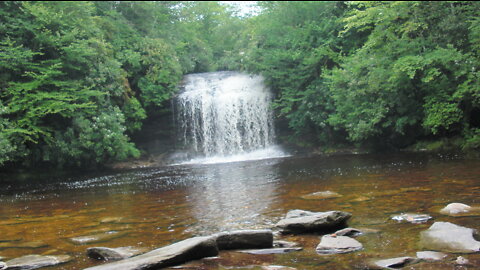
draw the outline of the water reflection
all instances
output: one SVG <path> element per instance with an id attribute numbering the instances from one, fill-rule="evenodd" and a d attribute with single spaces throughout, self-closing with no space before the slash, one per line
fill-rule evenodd
<path id="1" fill-rule="evenodd" d="M 270 209 L 272 204 L 277 198 L 277 188 L 279 176 L 275 160 L 257 162 L 224 164 L 216 166 L 206 166 L 198 167 L 198 174 L 202 176 L 203 180 L 188 188 L 188 200 L 192 208 L 192 214 L 198 221 L 198 226 L 187 229 L 195 233 L 212 233 L 227 230 L 254 228 L 270 227 L 272 222 L 263 214 Z"/>

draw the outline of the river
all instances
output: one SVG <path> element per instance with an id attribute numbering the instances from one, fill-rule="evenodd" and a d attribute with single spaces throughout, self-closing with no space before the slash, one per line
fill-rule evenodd
<path id="1" fill-rule="evenodd" d="M 319 235 L 302 235 L 281 237 L 285 240 L 298 242 L 304 247 L 303 251 L 274 255 L 249 255 L 231 251 L 221 253 L 218 260 L 193 262 L 194 269 L 249 269 L 253 266 L 266 265 L 282 265 L 305 269 L 351 269 L 361 267 L 367 259 L 412 256 L 419 250 L 418 243 L 419 233 L 429 227 L 433 221 L 422 224 L 399 223 L 391 219 L 391 215 L 409 212 L 429 214 L 437 221 L 445 221 L 480 230 L 480 216 L 452 217 L 439 214 L 438 210 L 453 201 L 478 206 L 480 195 L 480 160 L 458 156 L 420 153 L 402 153 L 385 155 L 344 155 L 328 157 L 316 156 L 301 156 L 217 164 L 190 164 L 117 172 L 90 173 L 83 172 L 76 175 L 30 174 L 0 175 L 0 256 L 13 258 L 28 254 L 67 254 L 73 256 L 73 261 L 50 269 L 80 269 L 101 263 L 85 256 L 87 247 L 98 246 L 116 247 L 134 246 L 152 249 L 197 235 L 207 235 L 227 230 L 259 228 L 270 228 L 291 209 L 301 209 L 315 211 L 341 210 L 353 213 L 348 226 L 375 229 L 379 233 L 363 235 L 357 238 L 364 246 L 363 250 L 348 254 L 324 256 L 315 254 L 315 248 L 319 241 Z M 82 244 L 72 242 L 69 238 L 105 233 L 110 232 L 111 236 L 102 242 Z M 303 195 L 327 190 L 339 193 L 342 197 L 319 200 L 303 199 Z M 415 265 L 413 269 L 454 269 L 451 263 L 424 263 Z M 465 255 L 475 269 L 480 267 L 480 255 Z"/>

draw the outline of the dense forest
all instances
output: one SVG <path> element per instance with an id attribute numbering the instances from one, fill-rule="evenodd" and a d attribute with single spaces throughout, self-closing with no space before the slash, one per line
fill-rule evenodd
<path id="1" fill-rule="evenodd" d="M 419 1 L 403 2 L 301 2 L 258 2 L 259 14 L 243 15 L 231 5 L 220 2 L 178 2 L 174 1 L 136 2 L 119 1 L 111 2 L 37 2 L 7 1 L 0 4 L 0 166 L 29 166 L 84 167 L 141 156 L 140 152 L 131 139 L 134 134 L 142 131 L 142 124 L 151 114 L 168 113 L 168 101 L 173 97 L 184 74 L 222 70 L 238 70 L 262 75 L 275 94 L 274 107 L 277 119 L 285 130 L 285 141 L 308 147 L 358 146 L 373 149 L 400 149 L 427 141 L 449 141 L 462 150 L 480 149 L 480 3 L 475 1 L 435 2 Z"/>

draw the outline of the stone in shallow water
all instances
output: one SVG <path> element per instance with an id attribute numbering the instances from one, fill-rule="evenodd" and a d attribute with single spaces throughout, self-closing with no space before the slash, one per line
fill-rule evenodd
<path id="1" fill-rule="evenodd" d="M 87 253 L 88 257 L 95 259 L 102 260 L 118 260 L 127 258 L 132 257 L 147 251 L 145 248 L 129 247 L 110 248 L 106 247 L 92 247 L 87 249 Z"/>
<path id="2" fill-rule="evenodd" d="M 340 228 L 345 226 L 346 221 L 351 217 L 350 213 L 340 211 L 318 212 L 312 212 L 304 211 L 302 216 L 287 214 L 287 218 L 281 220 L 274 226 L 279 229 L 280 229 L 282 233 L 295 233 L 318 232 L 323 232 Z"/>
<path id="3" fill-rule="evenodd" d="M 211 236 L 207 236 L 205 237 L 196 237 L 184 240 L 162 248 L 156 249 L 141 255 L 136 256 L 126 259 L 93 267 L 86 268 L 90 270 L 121 270 L 158 269 L 169 266 L 178 265 L 189 261 L 218 255 L 218 248 L 216 242 L 216 238 Z"/>
<path id="4" fill-rule="evenodd" d="M 6 242 L 0 243 L 0 248 L 20 248 L 33 249 L 37 248 L 46 247 L 49 246 L 43 242 L 39 241 L 33 241 L 31 242 Z"/>
<path id="5" fill-rule="evenodd" d="M 300 245 L 298 243 L 294 242 L 279 240 L 273 242 L 273 247 L 276 248 L 291 248 L 300 247 Z"/>
<path id="6" fill-rule="evenodd" d="M 407 222 L 416 224 L 423 223 L 427 222 L 428 220 L 432 219 L 432 217 L 428 215 L 424 214 L 408 213 L 403 213 L 403 214 L 392 216 L 392 219 L 401 222 Z"/>
<path id="7" fill-rule="evenodd" d="M 298 269 L 290 267 L 284 266 L 275 265 L 272 265 L 268 266 L 262 266 L 261 270 L 296 270 Z"/>
<path id="8" fill-rule="evenodd" d="M 362 249 L 363 245 L 355 239 L 345 236 L 336 236 L 326 235 L 321 238 L 321 242 L 319 244 L 316 248 L 316 252 L 320 254 L 334 254 L 347 253 L 357 251 Z"/>
<path id="9" fill-rule="evenodd" d="M 50 256 L 34 255 L 28 255 L 10 260 L 6 262 L 7 268 L 8 269 L 24 270 L 35 269 L 48 266 L 52 266 L 60 264 L 65 263 L 71 260 L 71 257 L 67 255 Z"/>
<path id="10" fill-rule="evenodd" d="M 401 268 L 406 266 L 412 264 L 419 262 L 419 259 L 418 259 L 411 257 L 397 257 L 399 258 L 394 258 L 381 260 L 373 261 L 370 264 L 370 269 L 384 269 Z"/>
<path id="11" fill-rule="evenodd" d="M 300 251 L 304 248 L 298 247 L 295 247 L 291 248 L 279 248 L 261 249 L 241 250 L 237 252 L 257 255 L 274 254 L 282 254 L 296 251 Z"/>
<path id="12" fill-rule="evenodd" d="M 447 205 L 447 206 L 440 210 L 440 213 L 446 215 L 457 215 L 467 213 L 471 211 L 472 209 L 472 207 L 468 205 L 460 203 L 451 203 Z"/>
<path id="13" fill-rule="evenodd" d="M 252 249 L 269 248 L 273 247 L 273 234 L 271 230 L 240 230 L 236 231 L 224 232 L 214 235 L 219 250 L 238 249 Z"/>
<path id="14" fill-rule="evenodd" d="M 108 232 L 91 235 L 75 237 L 68 239 L 75 244 L 87 244 L 100 242 L 107 241 L 118 238 L 124 236 L 128 234 L 128 232 L 108 231 Z"/>
<path id="15" fill-rule="evenodd" d="M 344 228 L 346 229 L 342 229 L 337 231 L 332 235 L 338 236 L 342 236 L 355 237 L 360 235 L 364 233 L 361 230 L 353 228 Z"/>
<path id="16" fill-rule="evenodd" d="M 428 249 L 447 252 L 460 253 L 472 253 L 480 251 L 480 242 L 475 240 L 473 236 L 475 232 L 473 229 L 460 226 L 447 222 L 435 222 L 428 230 L 421 232 L 420 238 L 420 242 L 423 247 Z"/>
<path id="17" fill-rule="evenodd" d="M 444 253 L 431 251 L 422 251 L 416 253 L 417 258 L 428 261 L 437 261 L 445 259 L 448 255 Z"/>
<path id="18" fill-rule="evenodd" d="M 319 191 L 321 192 L 316 192 L 309 194 L 301 196 L 302 199 L 310 200 L 314 200 L 325 199 L 342 197 L 342 195 L 338 193 L 331 191 Z"/>

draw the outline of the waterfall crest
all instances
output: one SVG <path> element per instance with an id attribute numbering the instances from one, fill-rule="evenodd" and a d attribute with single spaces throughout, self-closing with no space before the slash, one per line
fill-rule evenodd
<path id="1" fill-rule="evenodd" d="M 184 81 L 182 89 L 175 102 L 175 110 L 178 128 L 178 136 L 183 147 L 188 153 L 192 162 L 211 163 L 285 156 L 283 152 L 275 145 L 275 136 L 272 112 L 270 107 L 272 96 L 269 90 L 264 84 L 262 76 L 253 76 L 237 72 L 211 72 L 186 75 Z"/>

